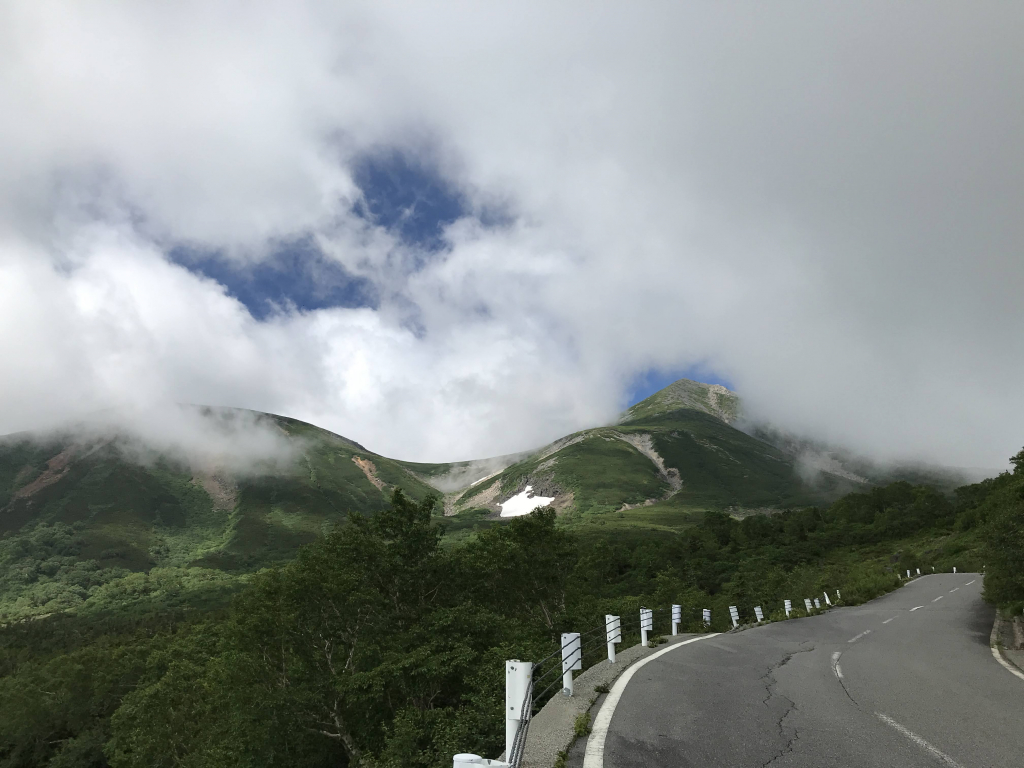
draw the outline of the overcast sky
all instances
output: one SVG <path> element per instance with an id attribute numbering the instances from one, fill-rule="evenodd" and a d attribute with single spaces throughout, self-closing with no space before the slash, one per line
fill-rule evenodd
<path id="1" fill-rule="evenodd" d="M 730 384 L 756 416 L 879 456 L 998 468 L 1024 444 L 1024 9 L 1019 2 L 482 3 L 478 2 L 59 2 L 13 0 L 0 10 L 0 432 L 33 428 L 98 408 L 176 401 L 248 407 L 313 421 L 387 455 L 414 460 L 454 460 L 519 451 L 611 418 L 633 398 L 681 373 Z"/>

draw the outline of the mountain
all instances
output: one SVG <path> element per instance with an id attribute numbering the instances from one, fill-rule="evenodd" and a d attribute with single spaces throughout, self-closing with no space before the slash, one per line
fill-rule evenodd
<path id="1" fill-rule="evenodd" d="M 258 569 L 291 559 L 300 548 L 354 512 L 366 514 L 385 507 L 396 486 L 418 501 L 433 492 L 444 497 L 438 514 L 454 542 L 479 527 L 500 524 L 503 512 L 522 514 L 547 503 L 559 513 L 560 524 L 594 535 L 639 536 L 672 534 L 693 523 L 708 509 L 739 517 L 796 506 L 823 505 L 845 493 L 901 478 L 953 488 L 964 478 L 932 468 L 885 468 L 763 426 L 752 428 L 742 421 L 740 398 L 724 387 L 681 379 L 627 410 L 616 423 L 570 434 L 539 450 L 481 460 L 438 464 L 396 461 L 369 451 L 354 441 L 295 419 L 234 409 L 183 407 L 140 430 L 133 417 L 43 434 L 18 434 L 0 438 L 0 621 L 70 609 L 90 610 L 143 599 L 163 605 L 195 605 L 201 593 L 215 603 Z"/>
<path id="2" fill-rule="evenodd" d="M 498 516 L 510 500 L 551 499 L 550 505 L 563 514 L 565 524 L 588 527 L 676 529 L 693 513 L 708 509 L 724 510 L 739 515 L 785 507 L 823 503 L 863 484 L 838 474 L 823 472 L 814 484 L 807 483 L 793 457 L 768 442 L 741 431 L 730 424 L 739 415 L 739 398 L 725 387 L 681 379 L 627 410 L 615 425 L 585 430 L 561 439 L 474 484 L 455 497 L 450 509 L 458 514 L 470 514 L 482 518 Z"/>
<path id="3" fill-rule="evenodd" d="M 0 617 L 51 612 L 114 599 L 116 592 L 183 593 L 204 584 L 214 591 L 232 586 L 223 574 L 240 574 L 293 557 L 297 549 L 345 518 L 350 511 L 368 513 L 385 507 L 396 485 L 418 500 L 435 490 L 402 465 L 367 450 L 355 442 L 297 420 L 261 414 L 244 414 L 258 426 L 251 439 L 270 433 L 283 445 L 282 460 L 245 466 L 180 451 L 140 451 L 137 439 L 120 431 L 71 429 L 46 435 L 14 434 L 0 440 Z M 206 418 L 231 419 L 244 412 L 206 409 Z M 154 578 L 139 581 L 140 573 Z"/>

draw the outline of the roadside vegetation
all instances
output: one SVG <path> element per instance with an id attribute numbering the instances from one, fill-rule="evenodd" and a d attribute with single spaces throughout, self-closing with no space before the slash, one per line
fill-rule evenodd
<path id="1" fill-rule="evenodd" d="M 622 615 L 626 646 L 635 641 L 638 608 L 683 604 L 686 629 L 697 630 L 701 608 L 711 608 L 713 630 L 728 627 L 728 605 L 737 605 L 748 621 L 756 604 L 777 616 L 786 597 L 800 607 L 804 599 L 840 589 L 845 604 L 865 601 L 900 585 L 899 572 L 987 569 L 986 597 L 1007 609 L 1020 610 L 1024 600 L 1024 450 L 1010 473 L 948 493 L 902 482 L 843 497 L 827 507 L 806 507 L 740 519 L 706 509 L 673 533 L 640 528 L 632 536 L 563 526 L 549 509 L 478 531 L 449 546 L 432 497 L 413 499 L 396 490 L 390 504 L 369 514 L 355 514 L 302 549 L 295 560 L 219 584 L 200 571 L 166 569 L 119 576 L 91 594 L 87 605 L 30 619 L 11 619 L 0 630 L 0 766 L 115 766 L 445 766 L 458 750 L 494 756 L 502 750 L 504 658 L 541 658 L 554 650 L 560 632 L 585 630 L 601 623 L 606 612 Z M 52 527 L 34 542 L 40 563 L 48 562 L 73 542 L 73 532 Z M 656 631 L 668 632 L 668 613 L 656 614 Z"/>

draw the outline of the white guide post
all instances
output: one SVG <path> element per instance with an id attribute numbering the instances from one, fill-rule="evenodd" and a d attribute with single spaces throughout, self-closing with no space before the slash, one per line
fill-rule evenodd
<path id="1" fill-rule="evenodd" d="M 921 575 L 921 571 L 920 568 L 916 568 L 916 572 L 919 577 Z"/>
<path id="2" fill-rule="evenodd" d="M 826 605 L 831 605 L 831 602 L 828 595 L 827 591 L 823 593 Z"/>
<path id="3" fill-rule="evenodd" d="M 814 598 L 813 603 L 814 601 L 814 606 L 817 610 L 821 608 L 820 600 L 818 598 Z"/>
<path id="4" fill-rule="evenodd" d="M 672 636 L 678 635 L 678 628 L 681 622 L 682 605 L 672 605 Z"/>
<path id="5" fill-rule="evenodd" d="M 711 624 L 711 609 L 703 609 L 702 613 L 703 623 L 705 627 L 709 628 Z"/>
<path id="6" fill-rule="evenodd" d="M 507 660 L 506 665 L 506 698 L 505 703 L 506 725 L 506 760 L 511 756 L 516 734 L 523 719 L 528 720 L 530 716 L 529 705 L 526 701 L 532 677 L 533 663 L 516 660 Z"/>
<path id="7" fill-rule="evenodd" d="M 953 573 L 956 574 L 957 572 L 957 570 L 955 566 L 953 568 Z"/>
<path id="8" fill-rule="evenodd" d="M 616 657 L 615 645 L 621 642 L 621 624 L 619 616 L 610 615 L 606 615 L 606 635 L 607 641 L 608 659 L 610 663 L 615 663 Z"/>
<path id="9" fill-rule="evenodd" d="M 640 613 L 641 643 L 642 647 L 648 647 L 648 632 L 653 630 L 653 612 L 651 609 L 641 608 Z"/>
<path id="10" fill-rule="evenodd" d="M 764 619 L 762 610 L 761 606 L 756 606 L 754 609 L 756 620 L 759 624 Z"/>
<path id="11" fill-rule="evenodd" d="M 812 608 L 811 600 L 806 598 L 804 599 L 806 610 L 809 614 L 811 612 Z"/>
<path id="12" fill-rule="evenodd" d="M 730 617 L 731 617 L 733 628 L 736 628 L 738 625 L 738 618 L 739 620 L 738 610 L 736 606 L 729 606 Z"/>
<path id="13" fill-rule="evenodd" d="M 581 637 L 580 633 L 562 633 L 561 637 L 562 653 L 563 691 L 567 696 L 573 696 L 573 684 L 572 671 L 582 669 L 582 656 Z"/>
<path id="14" fill-rule="evenodd" d="M 909 579 L 911 578 L 911 574 L 910 569 L 907 569 L 906 571 L 906 575 L 907 579 Z"/>
<path id="15" fill-rule="evenodd" d="M 784 608 L 786 616 L 789 617 L 792 611 L 792 602 L 788 599 L 784 599 Z"/>
<path id="16" fill-rule="evenodd" d="M 841 595 L 839 590 L 837 588 L 836 593 L 837 597 L 837 601 L 840 600 L 841 600 Z"/>

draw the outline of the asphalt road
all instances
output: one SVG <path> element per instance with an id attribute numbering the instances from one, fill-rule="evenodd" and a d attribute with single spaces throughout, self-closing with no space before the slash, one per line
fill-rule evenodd
<path id="1" fill-rule="evenodd" d="M 720 635 L 667 652 L 636 671 L 623 690 L 608 727 L 602 768 L 727 767 L 731 768 L 860 766 L 1021 768 L 1024 764 L 1024 682 L 1003 669 L 990 654 L 989 639 L 994 613 L 980 598 L 982 579 L 978 574 L 939 574 L 920 578 L 884 597 L 858 607 L 833 610 L 821 616 L 775 623 L 741 632 Z M 572 762 L 580 765 L 583 744 Z"/>

